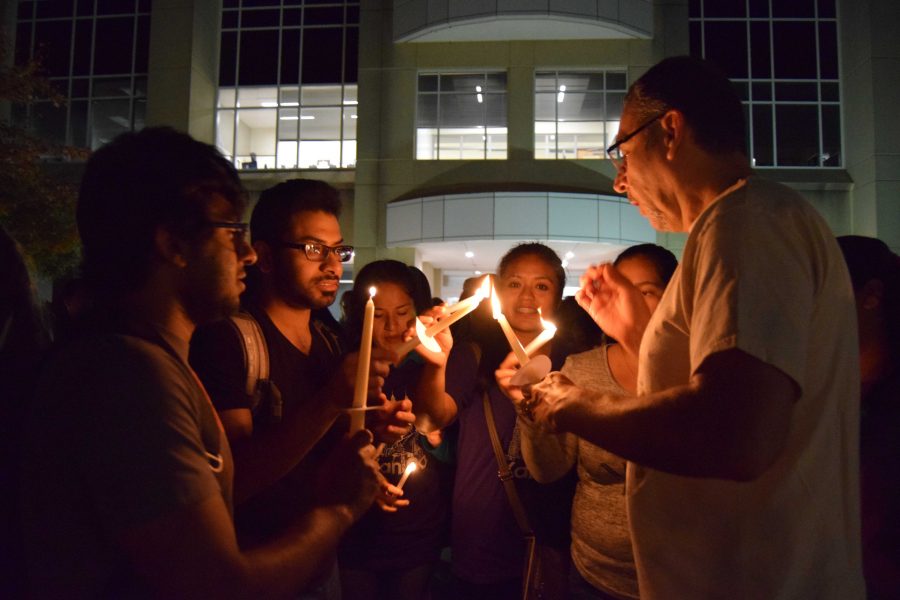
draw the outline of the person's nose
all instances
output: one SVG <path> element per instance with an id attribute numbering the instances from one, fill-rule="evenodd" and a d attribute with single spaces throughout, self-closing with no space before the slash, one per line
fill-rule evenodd
<path id="1" fill-rule="evenodd" d="M 256 263 L 258 256 L 253 247 L 247 239 L 246 236 L 240 238 L 237 251 L 239 259 L 244 265 L 251 265 Z"/>
<path id="2" fill-rule="evenodd" d="M 342 269 L 342 264 L 337 254 L 333 250 L 329 250 L 327 254 L 322 260 L 320 268 L 324 271 L 334 273 Z"/>
<path id="3" fill-rule="evenodd" d="M 394 316 L 388 316 L 385 322 L 385 331 L 390 332 L 394 332 L 399 330 L 400 326 L 400 319 Z"/>
<path id="4" fill-rule="evenodd" d="M 626 194 L 628 189 L 627 184 L 627 164 L 623 162 L 620 166 L 617 167 L 617 173 L 614 181 L 613 188 L 617 193 Z"/>

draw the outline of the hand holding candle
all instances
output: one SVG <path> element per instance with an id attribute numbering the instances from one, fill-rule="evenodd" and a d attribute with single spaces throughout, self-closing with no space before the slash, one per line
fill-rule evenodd
<path id="1" fill-rule="evenodd" d="M 362 331 L 354 390 L 353 409 L 361 409 L 365 406 L 368 389 L 369 368 L 371 356 L 374 319 L 374 303 L 373 298 L 377 289 L 373 286 L 369 290 L 370 296 L 365 306 Z M 351 413 L 351 421 L 350 430 L 351 434 L 364 428 L 365 418 L 364 410 L 357 410 Z"/>
<path id="2" fill-rule="evenodd" d="M 416 328 L 417 335 L 397 348 L 397 354 L 402 358 L 420 344 L 434 352 L 441 350 L 433 340 L 434 336 L 477 309 L 481 302 L 489 294 L 488 277 L 485 277 L 483 284 L 472 296 L 449 307 L 444 307 L 444 312 L 449 316 L 431 323 L 427 328 L 423 328 L 417 319 Z"/>

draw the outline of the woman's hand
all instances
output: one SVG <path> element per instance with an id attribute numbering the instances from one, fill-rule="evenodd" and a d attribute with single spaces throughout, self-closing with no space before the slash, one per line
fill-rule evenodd
<path id="1" fill-rule="evenodd" d="M 438 367 L 442 367 L 446 365 L 453 343 L 452 335 L 449 326 L 435 335 L 433 339 L 435 340 L 440 348 L 440 352 L 433 352 L 427 349 L 424 345 L 420 344 L 415 348 L 416 352 L 425 359 L 427 363 Z M 447 316 L 442 305 L 428 310 L 419 315 L 419 319 L 426 328 L 439 321 L 441 317 Z M 416 333 L 414 329 L 410 329 L 408 337 L 415 337 Z"/>
<path id="2" fill-rule="evenodd" d="M 515 354 L 511 352 L 507 356 L 501 363 L 495 373 L 495 377 L 499 388 L 504 395 L 512 401 L 514 405 L 518 408 L 524 398 L 522 387 L 511 384 L 510 379 L 517 373 L 521 367 Z"/>

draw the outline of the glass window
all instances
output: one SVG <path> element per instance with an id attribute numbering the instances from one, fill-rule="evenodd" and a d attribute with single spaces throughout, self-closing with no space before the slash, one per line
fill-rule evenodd
<path id="1" fill-rule="evenodd" d="M 280 10 L 275 9 L 273 10 L 256 10 L 252 11 L 248 10 L 241 13 L 240 26 L 243 28 L 255 28 L 264 27 L 269 28 L 278 26 L 280 18 Z"/>
<path id="2" fill-rule="evenodd" d="M 741 18 L 737 5 L 745 6 L 742 0 L 692 0 L 690 10 L 690 46 L 692 54 L 707 58 L 722 68 L 735 84 L 743 101 L 748 121 L 750 158 L 755 166 L 793 167 L 838 167 L 842 166 L 837 26 L 835 0 L 746 0 L 747 17 Z"/>
<path id="3" fill-rule="evenodd" d="M 72 21 L 39 21 L 35 23 L 34 55 L 40 59 L 43 67 L 50 76 L 65 76 L 69 73 Z"/>
<path id="4" fill-rule="evenodd" d="M 493 159 L 507 159 L 506 73 L 449 73 L 445 74 L 420 74 L 417 105 L 416 137 L 417 141 L 416 158 L 426 160 Z"/>
<path id="5" fill-rule="evenodd" d="M 575 72 L 554 71 L 550 72 L 535 72 L 535 159 L 605 159 L 605 148 L 613 143 L 616 134 L 623 104 L 626 84 L 626 74 L 621 71 Z"/>
<path id="6" fill-rule="evenodd" d="M 68 102 L 68 108 L 51 111 L 46 106 L 34 105 L 16 113 L 17 122 L 31 126 L 35 133 L 46 139 L 71 145 L 96 147 L 109 140 L 118 132 L 140 129 L 144 123 L 147 66 L 149 47 L 149 3 L 143 0 L 47 0 L 39 2 L 20 2 L 17 29 L 16 61 L 20 64 L 31 58 L 39 58 L 51 80 Z"/>
<path id="7" fill-rule="evenodd" d="M 343 27 L 345 10 L 358 6 L 358 2 L 345 1 L 311 2 L 307 0 L 246 0 L 224 5 L 231 31 L 222 31 L 217 124 L 217 146 L 239 168 L 334 168 L 354 166 L 356 162 L 356 56 L 358 41 L 357 27 Z"/>
<path id="8" fill-rule="evenodd" d="M 312 28 L 303 30 L 302 59 L 302 84 L 308 84 L 332 83 L 341 81 L 343 35 L 343 28 Z"/>
<path id="9" fill-rule="evenodd" d="M 277 30 L 242 30 L 240 34 L 240 58 L 238 68 L 238 85 L 244 86 L 263 85 L 277 83 L 277 76 L 279 36 Z"/>
<path id="10" fill-rule="evenodd" d="M 120 134 L 132 130 L 132 124 L 130 112 L 131 102 L 126 100 L 95 100 L 91 102 L 91 112 L 90 143 L 92 148 L 96 149 L 108 143 Z"/>
<path id="11" fill-rule="evenodd" d="M 119 74 L 132 72 L 132 66 L 134 35 L 134 20 L 131 16 L 126 18 L 115 18 L 97 19 L 95 27 L 94 44 L 94 74 Z"/>

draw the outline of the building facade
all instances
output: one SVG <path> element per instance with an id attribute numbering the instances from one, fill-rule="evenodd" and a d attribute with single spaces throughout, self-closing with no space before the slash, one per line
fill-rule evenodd
<path id="1" fill-rule="evenodd" d="M 62 112 L 37 104 L 15 117 L 46 136 L 74 145 L 97 147 L 119 132 L 148 125 L 169 124 L 216 145 L 234 162 L 251 193 L 298 175 L 326 180 L 343 191 L 347 209 L 341 220 L 346 238 L 356 246 L 355 267 L 380 258 L 396 258 L 423 268 L 439 296 L 454 297 L 467 276 L 492 270 L 502 252 L 518 240 L 545 240 L 566 258 L 572 280 L 589 263 L 613 258 L 626 245 L 653 240 L 679 252 L 684 237 L 653 232 L 635 209 L 611 189 L 615 171 L 604 153 L 618 131 L 618 120 L 626 87 L 662 57 L 689 53 L 711 59 L 729 74 L 744 102 L 749 134 L 748 152 L 758 173 L 796 188 L 818 208 L 837 235 L 853 233 L 878 237 L 900 251 L 900 123 L 891 110 L 900 103 L 900 41 L 892 34 L 900 24 L 900 5 L 888 0 L 193 0 L 4 0 L 6 19 L 14 13 L 17 59 L 42 53 L 51 78 L 70 100 Z"/>

